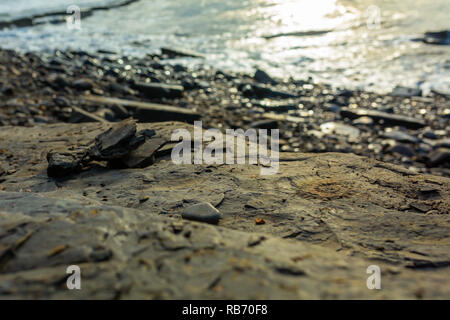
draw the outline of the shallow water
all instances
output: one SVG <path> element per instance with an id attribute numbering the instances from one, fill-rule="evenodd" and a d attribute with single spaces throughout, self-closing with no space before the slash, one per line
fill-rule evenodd
<path id="1" fill-rule="evenodd" d="M 203 62 L 220 68 L 247 71 L 262 68 L 278 76 L 300 78 L 311 76 L 319 80 L 346 87 L 363 87 L 370 90 L 385 92 L 397 84 L 437 89 L 450 92 L 450 46 L 434 46 L 411 40 L 428 31 L 450 29 L 450 0 L 423 0 L 377 1 L 359 0 L 323 0 L 319 1 L 297 0 L 158 0 L 148 1 L 142 0 L 128 6 L 107 11 L 99 11 L 81 21 L 82 30 L 71 30 L 64 24 L 45 24 L 32 27 L 0 31 L 0 46 L 25 50 L 46 50 L 70 48 L 94 51 L 100 48 L 118 51 L 124 54 L 139 55 L 156 51 L 162 46 L 184 48 L 204 53 L 207 58 Z M 61 0 L 15 1 L 0 0 L 0 19 L 18 16 L 26 16 L 39 12 L 64 11 L 69 4 L 76 4 L 83 8 L 118 1 L 98 0 L 70 1 Z"/>

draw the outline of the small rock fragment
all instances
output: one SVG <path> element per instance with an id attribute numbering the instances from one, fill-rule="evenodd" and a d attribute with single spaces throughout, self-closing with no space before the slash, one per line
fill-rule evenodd
<path id="1" fill-rule="evenodd" d="M 184 219 L 198 221 L 213 224 L 217 224 L 222 217 L 221 213 L 209 203 L 205 202 L 206 203 L 200 203 L 189 207 L 184 210 L 182 214 L 182 218 Z"/>
<path id="2" fill-rule="evenodd" d="M 47 173 L 49 177 L 61 177 L 73 173 L 77 171 L 81 168 L 81 159 L 75 155 L 70 153 L 51 153 L 51 152 L 47 154 L 47 158 L 48 164 Z"/>
<path id="3" fill-rule="evenodd" d="M 154 155 L 157 150 L 168 141 L 163 138 L 153 138 L 148 140 L 132 151 L 122 160 L 128 168 L 143 168 L 152 164 L 154 161 L 155 156 Z"/>
<path id="4" fill-rule="evenodd" d="M 128 154 L 129 150 L 130 150 L 129 143 L 135 135 L 136 131 L 136 123 L 134 119 L 130 118 L 122 121 L 105 132 L 95 138 L 95 145 L 89 150 L 89 155 L 92 159 L 99 160 L 111 160 L 121 158 Z"/>
<path id="5" fill-rule="evenodd" d="M 141 93 L 150 98 L 177 98 L 182 96 L 184 89 L 181 85 L 175 85 L 156 83 L 144 83 L 140 82 L 135 84 L 135 89 L 139 90 Z"/>
<path id="6" fill-rule="evenodd" d="M 265 224 L 265 220 L 264 220 L 261 218 L 256 218 L 255 220 L 255 224 L 257 225 L 261 225 Z"/>

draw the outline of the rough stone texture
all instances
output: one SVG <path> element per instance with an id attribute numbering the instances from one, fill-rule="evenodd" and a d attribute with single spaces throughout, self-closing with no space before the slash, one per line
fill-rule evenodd
<path id="1" fill-rule="evenodd" d="M 101 162 L 65 179 L 48 178 L 46 154 L 85 146 L 110 125 L 99 123 L 75 124 L 48 125 L 29 128 L 7 127 L 0 131 L 0 142 L 4 151 L 0 156 L 5 173 L 0 184 L 0 298 L 186 298 L 290 299 L 307 298 L 450 298 L 449 179 L 430 175 L 421 175 L 397 166 L 349 154 L 330 153 L 320 154 L 281 153 L 279 173 L 261 177 L 259 165 L 175 165 L 170 160 L 170 153 L 157 158 L 155 164 L 143 169 L 108 169 Z M 180 215 L 186 207 L 207 201 L 220 210 L 223 218 L 217 226 L 183 220 Z M 168 139 L 176 128 L 192 129 L 190 125 L 178 123 L 138 124 L 137 129 L 154 129 L 157 135 Z M 82 290 L 67 290 L 65 269 L 72 264 L 80 265 L 82 272 Z M 379 265 L 382 272 L 382 290 L 368 290 L 366 268 L 373 264 Z M 263 219 L 266 224 L 256 224 L 255 219 Z"/>

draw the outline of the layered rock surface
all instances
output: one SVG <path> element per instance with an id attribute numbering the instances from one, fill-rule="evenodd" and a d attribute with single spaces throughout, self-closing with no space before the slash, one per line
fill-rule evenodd
<path id="1" fill-rule="evenodd" d="M 329 153 L 321 154 L 281 153 L 279 172 L 275 175 L 261 176 L 259 165 L 177 165 L 170 160 L 170 147 L 164 150 L 150 167 L 135 169 L 112 169 L 99 162 L 74 175 L 56 179 L 47 177 L 47 153 L 87 148 L 97 135 L 109 128 L 109 123 L 84 123 L 35 126 L 31 128 L 7 127 L 0 131 L 1 159 L 4 172 L 0 178 L 0 298 L 178 298 L 185 299 L 234 298 L 238 299 L 361 298 L 450 298 L 450 258 L 449 179 L 430 175 L 423 175 L 392 165 L 349 154 Z M 182 219 L 181 214 L 187 207 L 208 201 L 221 212 L 222 218 L 217 226 Z M 151 129 L 168 140 L 175 129 L 192 127 L 181 122 L 138 124 L 138 130 Z M 73 264 L 80 265 L 82 273 L 82 290 L 68 290 L 66 286 L 66 268 Z M 368 290 L 366 268 L 371 265 L 379 265 L 382 273 L 382 290 Z M 261 218 L 265 223 L 254 223 Z"/>

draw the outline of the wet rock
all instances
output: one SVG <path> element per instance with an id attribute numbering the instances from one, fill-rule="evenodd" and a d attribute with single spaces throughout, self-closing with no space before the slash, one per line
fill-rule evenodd
<path id="1" fill-rule="evenodd" d="M 279 101 L 267 100 L 261 100 L 259 101 L 257 100 L 252 103 L 256 107 L 260 107 L 269 112 L 275 112 L 279 113 L 286 112 L 290 110 L 294 110 L 298 109 L 297 105 L 293 103 L 284 103 Z"/>
<path id="2" fill-rule="evenodd" d="M 420 139 L 416 137 L 401 131 L 388 131 L 383 134 L 383 137 L 401 142 L 417 143 L 421 140 Z"/>
<path id="3" fill-rule="evenodd" d="M 248 84 L 243 84 L 239 86 L 239 90 L 247 97 L 268 98 L 280 98 L 285 99 L 290 98 L 294 98 L 298 97 L 297 95 L 284 91 L 273 89 L 269 87 L 264 85 Z"/>
<path id="4" fill-rule="evenodd" d="M 334 134 L 347 136 L 351 138 L 356 138 L 360 135 L 360 130 L 357 128 L 347 125 L 335 122 L 329 122 L 320 125 L 321 131 L 326 134 Z"/>
<path id="5" fill-rule="evenodd" d="M 189 207 L 184 210 L 182 214 L 183 219 L 203 222 L 211 224 L 218 224 L 222 216 L 220 212 L 209 203 L 200 203 Z"/>
<path id="6" fill-rule="evenodd" d="M 200 54 L 193 51 L 191 51 L 179 49 L 161 48 L 161 52 L 162 54 L 167 56 L 170 58 L 185 57 L 200 58 L 204 58 L 204 56 Z"/>
<path id="7" fill-rule="evenodd" d="M 93 83 L 91 80 L 87 79 L 78 79 L 73 82 L 72 86 L 77 90 L 83 91 L 90 90 L 93 88 Z"/>
<path id="8" fill-rule="evenodd" d="M 341 109 L 341 107 L 339 105 L 335 104 L 328 104 L 327 106 L 326 104 L 325 111 L 336 113 L 339 113 Z"/>
<path id="9" fill-rule="evenodd" d="M 399 154 L 403 156 L 409 157 L 413 157 L 415 154 L 414 150 L 408 146 L 401 144 L 396 144 L 387 150 L 393 154 Z"/>
<path id="10" fill-rule="evenodd" d="M 274 120 L 258 120 L 260 121 L 256 121 L 250 124 L 249 128 L 264 129 L 277 129 L 279 126 L 278 121 Z"/>
<path id="11" fill-rule="evenodd" d="M 134 88 L 140 92 L 144 95 L 149 98 L 168 98 L 172 99 L 182 97 L 184 89 L 181 85 L 174 85 L 155 83 L 147 83 L 139 82 L 134 85 Z"/>
<path id="12" fill-rule="evenodd" d="M 439 139 L 440 136 L 434 131 L 430 130 L 426 130 L 428 131 L 423 132 L 422 137 L 423 135 L 423 138 L 431 139 L 436 140 L 434 139 Z"/>
<path id="13" fill-rule="evenodd" d="M 374 121 L 369 117 L 364 116 L 353 120 L 352 123 L 354 125 L 358 125 L 369 126 L 373 125 Z"/>
<path id="14" fill-rule="evenodd" d="M 430 167 L 434 167 L 442 165 L 450 165 L 450 149 L 446 148 L 439 148 L 430 153 L 428 157 L 428 164 Z"/>
<path id="15" fill-rule="evenodd" d="M 376 121 L 386 126 L 396 126 L 394 125 L 402 126 L 413 129 L 421 128 L 426 126 L 425 122 L 422 120 L 402 115 L 397 115 L 379 111 L 374 110 L 362 109 L 352 109 L 346 108 L 341 111 L 341 116 L 345 118 L 354 119 L 365 116 L 371 118 Z"/>
<path id="16" fill-rule="evenodd" d="M 396 86 L 393 90 L 391 94 L 393 96 L 402 97 L 421 96 L 422 96 L 422 90 L 417 88 L 413 88 L 401 86 Z"/>
<path id="17" fill-rule="evenodd" d="M 47 154 L 48 167 L 47 172 L 48 176 L 53 177 L 61 177 L 66 176 L 75 172 L 81 169 L 81 158 L 79 155 L 68 153 L 55 153 L 51 152 Z"/>
<path id="18" fill-rule="evenodd" d="M 272 78 L 269 74 L 262 70 L 258 69 L 255 73 L 253 77 L 256 81 L 265 84 L 270 84 L 274 85 L 277 84 L 277 81 Z"/>
<path id="19" fill-rule="evenodd" d="M 445 31 L 433 32 L 426 32 L 422 42 L 424 42 L 428 44 L 449 45 L 450 45 L 450 31 L 444 30 Z"/>
<path id="20" fill-rule="evenodd" d="M 434 148 L 449 148 L 450 150 L 450 138 L 444 138 L 442 139 L 436 140 L 433 145 Z"/>

